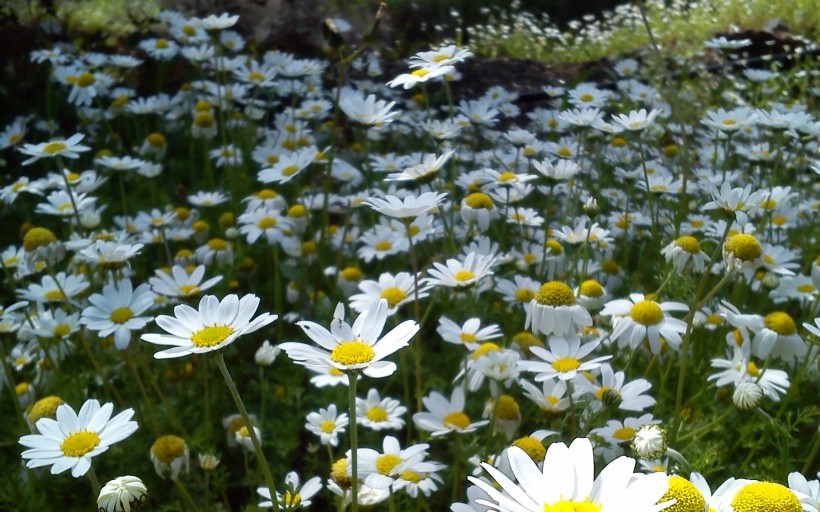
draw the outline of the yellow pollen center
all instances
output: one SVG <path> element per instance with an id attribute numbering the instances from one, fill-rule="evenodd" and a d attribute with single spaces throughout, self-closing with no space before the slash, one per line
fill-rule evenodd
<path id="1" fill-rule="evenodd" d="M 812 284 L 808 283 L 804 283 L 806 284 L 801 284 L 796 286 L 796 290 L 803 293 L 812 293 L 815 291 L 815 287 Z"/>
<path id="2" fill-rule="evenodd" d="M 464 429 L 468 427 L 470 423 L 469 417 L 464 413 L 460 411 L 457 411 L 446 414 L 442 420 L 443 425 L 449 427 L 454 427 L 458 429 Z"/>
<path id="3" fill-rule="evenodd" d="M 747 373 L 752 376 L 757 377 L 760 375 L 760 371 L 756 364 L 754 362 L 750 361 L 749 361 L 747 365 Z"/>
<path id="4" fill-rule="evenodd" d="M 201 111 L 196 114 L 193 121 L 195 125 L 201 128 L 209 128 L 214 125 L 215 120 L 213 116 L 209 112 L 205 112 Z"/>
<path id="5" fill-rule="evenodd" d="M 493 351 L 497 351 L 502 350 L 500 346 L 494 343 L 490 342 L 485 342 L 471 354 L 472 359 L 475 360 L 482 356 L 486 355 Z"/>
<path id="6" fill-rule="evenodd" d="M 276 221 L 273 217 L 265 216 L 261 218 L 257 223 L 257 227 L 261 229 L 267 229 L 276 226 Z"/>
<path id="7" fill-rule="evenodd" d="M 35 402 L 28 413 L 27 418 L 30 424 L 35 424 L 40 418 L 47 417 L 53 418 L 55 416 L 57 407 L 65 402 L 60 398 L 52 395 L 43 398 Z"/>
<path id="8" fill-rule="evenodd" d="M 359 281 L 362 277 L 361 271 L 354 267 L 346 267 L 340 272 L 340 276 L 344 279 L 348 281 Z"/>
<path id="9" fill-rule="evenodd" d="M 72 433 L 65 437 L 60 446 L 61 451 L 68 457 L 80 457 L 93 450 L 99 443 L 100 439 L 97 433 L 85 430 Z"/>
<path id="10" fill-rule="evenodd" d="M 794 321 L 790 315 L 784 312 L 774 312 L 764 316 L 764 322 L 765 326 L 779 335 L 786 336 L 790 336 L 796 332 L 796 326 Z"/>
<path id="11" fill-rule="evenodd" d="M 388 301 L 388 307 L 392 308 L 407 297 L 407 294 L 401 289 L 397 287 L 388 287 L 381 291 L 380 297 Z"/>
<path id="12" fill-rule="evenodd" d="M 393 468 L 402 462 L 401 457 L 393 454 L 384 454 L 377 457 L 375 462 L 376 470 L 379 474 L 385 475 L 389 475 Z"/>
<path id="13" fill-rule="evenodd" d="M 224 240 L 219 238 L 215 238 L 208 241 L 207 245 L 211 250 L 216 251 L 224 251 L 228 249 L 228 243 Z"/>
<path id="14" fill-rule="evenodd" d="M 110 315 L 110 319 L 111 321 L 119 324 L 123 324 L 133 316 L 133 311 L 129 307 L 125 306 L 124 307 L 120 307 L 113 310 Z"/>
<path id="15" fill-rule="evenodd" d="M 485 209 L 490 210 L 494 208 L 494 204 L 491 198 L 486 194 L 479 192 L 475 192 L 466 197 L 464 201 L 467 205 L 474 209 Z"/>
<path id="16" fill-rule="evenodd" d="M 253 71 L 248 74 L 247 79 L 250 81 L 255 81 L 260 82 L 265 80 L 265 75 L 262 73 L 258 71 Z"/>
<path id="17" fill-rule="evenodd" d="M 635 432 L 634 428 L 624 426 L 617 429 L 613 431 L 613 437 L 621 441 L 626 441 L 631 440 L 634 436 Z"/>
<path id="18" fill-rule="evenodd" d="M 388 419 L 388 415 L 387 411 L 383 408 L 379 406 L 371 406 L 366 413 L 366 417 L 370 420 L 376 422 L 380 422 L 384 421 Z"/>
<path id="19" fill-rule="evenodd" d="M 84 72 L 78 76 L 76 84 L 82 87 L 87 87 L 95 83 L 95 79 L 94 75 L 90 72 Z"/>
<path id="20" fill-rule="evenodd" d="M 459 335 L 460 340 L 465 343 L 474 343 L 477 339 L 476 335 L 472 333 L 466 332 L 461 332 Z"/>
<path id="21" fill-rule="evenodd" d="M 57 289 L 46 291 L 44 295 L 45 299 L 50 300 L 62 300 L 64 297 L 63 293 L 58 289 Z"/>
<path id="22" fill-rule="evenodd" d="M 54 333 L 56 337 L 63 337 L 70 333 L 71 329 L 71 326 L 67 324 L 61 323 L 62 324 L 57 324 L 54 328 L 52 332 Z"/>
<path id="23" fill-rule="evenodd" d="M 721 325 L 723 322 L 723 318 L 718 314 L 713 313 L 708 315 L 707 315 L 705 319 L 705 323 L 713 325 Z"/>
<path id="24" fill-rule="evenodd" d="M 696 254 L 700 252 L 700 248 L 698 240 L 691 236 L 680 236 L 675 242 L 676 245 L 681 248 L 688 253 L 692 254 Z"/>
<path id="25" fill-rule="evenodd" d="M 516 300 L 523 302 L 528 302 L 532 300 L 535 296 L 535 292 L 528 288 L 520 288 L 516 290 L 514 296 Z"/>
<path id="26" fill-rule="evenodd" d="M 675 499 L 675 504 L 663 510 L 670 512 L 703 512 L 706 505 L 705 499 L 696 486 L 687 479 L 676 475 L 671 475 L 668 480 L 668 491 L 657 501 L 660 503 Z"/>
<path id="27" fill-rule="evenodd" d="M 563 500 L 550 504 L 544 504 L 543 512 L 599 512 L 602 507 L 596 503 L 588 500 L 583 501 Z"/>
<path id="28" fill-rule="evenodd" d="M 512 446 L 516 446 L 520 448 L 537 464 L 543 462 L 546 452 L 546 450 L 542 442 L 531 436 L 524 436 L 512 442 Z"/>
<path id="29" fill-rule="evenodd" d="M 356 365 L 371 362 L 375 355 L 374 349 L 363 341 L 350 341 L 340 342 L 331 352 L 330 357 L 332 361 L 347 366 Z"/>
<path id="30" fill-rule="evenodd" d="M 198 286 L 194 284 L 181 284 L 183 285 L 179 285 L 178 289 L 181 293 L 185 295 L 189 295 L 195 293 L 199 290 Z"/>
<path id="31" fill-rule="evenodd" d="M 520 418 L 520 408 L 514 399 L 514 398 L 508 395 L 501 395 L 498 400 L 498 403 L 496 407 L 496 418 L 506 420 L 515 420 Z"/>
<path id="32" fill-rule="evenodd" d="M 589 102 L 593 100 L 594 98 L 595 97 L 591 94 L 587 93 L 580 95 L 579 99 L 584 102 Z"/>
<path id="33" fill-rule="evenodd" d="M 157 39 L 155 42 L 154 47 L 157 49 L 167 49 L 169 46 L 168 41 L 164 39 Z"/>
<path id="34" fill-rule="evenodd" d="M 184 440 L 180 437 L 173 435 L 166 435 L 160 437 L 155 441 L 150 450 L 152 455 L 158 460 L 165 464 L 169 464 L 176 459 L 184 456 L 186 448 Z"/>
<path id="35" fill-rule="evenodd" d="M 400 474 L 400 478 L 404 480 L 409 481 L 413 483 L 417 483 L 426 478 L 420 474 L 410 470 L 405 470 Z"/>
<path id="36" fill-rule="evenodd" d="M 207 327 L 195 332 L 191 336 L 191 342 L 198 347 L 212 347 L 222 342 L 230 336 L 234 331 L 232 327 L 225 325 L 215 325 Z"/>
<path id="37" fill-rule="evenodd" d="M 454 273 L 453 276 L 454 279 L 459 282 L 465 282 L 475 278 L 475 274 L 469 270 L 463 269 Z"/>
<path id="38" fill-rule="evenodd" d="M 633 305 L 629 313 L 631 318 L 636 322 L 646 326 L 658 324 L 663 318 L 663 311 L 657 303 L 649 300 L 642 300 Z"/>
<path id="39" fill-rule="evenodd" d="M 579 287 L 580 295 L 590 297 L 601 297 L 604 293 L 604 289 L 597 281 L 593 280 L 585 280 Z"/>
<path id="40" fill-rule="evenodd" d="M 43 148 L 43 152 L 50 154 L 54 154 L 66 149 L 66 143 L 59 141 L 53 142 L 46 144 Z"/>
<path id="41" fill-rule="evenodd" d="M 567 372 L 578 369 L 580 365 L 580 361 L 573 357 L 560 357 L 550 364 L 556 371 L 561 372 Z"/>
<path id="42" fill-rule="evenodd" d="M 778 484 L 764 481 L 765 482 L 755 482 L 747 484 L 737 491 L 731 502 L 732 509 L 736 512 L 768 512 L 772 511 L 785 512 L 799 512 L 803 509 L 796 495 L 788 488 Z"/>
<path id="43" fill-rule="evenodd" d="M 535 301 L 539 304 L 552 307 L 565 306 L 575 304 L 576 300 L 572 290 L 568 285 L 557 281 L 549 281 L 541 286 L 538 291 L 534 296 Z"/>
<path id="44" fill-rule="evenodd" d="M 294 494 L 291 494 L 290 491 L 285 491 L 284 498 L 283 500 L 286 506 L 294 506 L 298 505 L 301 501 L 301 497 L 298 493 Z"/>
<path id="45" fill-rule="evenodd" d="M 762 255 L 762 248 L 757 240 L 754 236 L 747 234 L 735 234 L 724 244 L 725 250 L 736 256 L 739 259 L 743 261 L 752 261 L 758 258 Z"/>
<path id="46" fill-rule="evenodd" d="M 320 428 L 323 432 L 327 433 L 331 433 L 334 431 L 336 424 L 334 420 L 327 419 L 329 420 L 324 420 L 320 422 Z"/>
<path id="47" fill-rule="evenodd" d="M 517 180 L 518 176 L 515 173 L 508 171 L 505 172 L 499 175 L 499 181 L 504 182 Z"/>
<path id="48" fill-rule="evenodd" d="M 430 73 L 429 72 L 429 71 L 423 68 L 412 71 L 410 74 L 417 77 L 421 77 L 425 76 Z"/>
<path id="49" fill-rule="evenodd" d="M 374 248 L 378 251 L 387 251 L 391 249 L 392 248 L 392 244 L 390 241 L 386 240 L 380 240 L 374 244 Z"/>
<path id="50" fill-rule="evenodd" d="M 281 174 L 284 176 L 290 176 L 294 174 L 299 169 L 297 165 L 292 164 L 288 166 L 287 166 L 282 169 Z"/>

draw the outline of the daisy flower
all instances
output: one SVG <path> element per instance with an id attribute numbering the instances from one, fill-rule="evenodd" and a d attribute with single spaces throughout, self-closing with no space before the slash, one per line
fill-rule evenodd
<path id="1" fill-rule="evenodd" d="M 347 413 L 337 414 L 337 407 L 331 403 L 327 409 L 320 408 L 318 412 L 312 412 L 307 415 L 305 428 L 319 437 L 322 445 L 338 446 L 338 435 L 344 433 L 346 427 L 349 423 L 349 419 Z"/>
<path id="2" fill-rule="evenodd" d="M 620 456 L 624 453 L 623 445 L 633 440 L 637 431 L 646 425 L 655 424 L 659 424 L 660 420 L 654 419 L 651 413 L 647 413 L 637 418 L 633 417 L 627 417 L 623 421 L 617 420 L 608 420 L 604 426 L 592 429 L 591 432 L 605 441 L 595 447 L 595 452 L 602 454 L 605 461 L 610 461 Z"/>
<path id="3" fill-rule="evenodd" d="M 200 301 L 198 311 L 185 304 L 177 305 L 174 309 L 175 316 L 159 315 L 156 319 L 156 324 L 169 334 L 158 334 L 150 333 L 141 335 L 142 340 L 159 345 L 169 345 L 174 347 L 155 353 L 154 357 L 159 359 L 180 357 L 191 354 L 199 354 L 221 349 L 235 341 L 239 336 L 251 333 L 275 321 L 278 317 L 265 312 L 251 320 L 261 300 L 253 294 L 243 296 L 240 300 L 234 293 L 220 300 L 216 296 L 206 295 Z"/>
<path id="4" fill-rule="evenodd" d="M 423 397 L 422 401 L 428 412 L 421 412 L 413 414 L 413 420 L 417 428 L 430 432 L 433 437 L 441 436 L 454 432 L 460 434 L 471 433 L 480 427 L 489 424 L 488 420 L 473 422 L 464 411 L 465 401 L 464 387 L 458 386 L 453 390 L 450 400 L 434 390 L 428 397 Z"/>
<path id="5" fill-rule="evenodd" d="M 313 477 L 303 484 L 301 484 L 299 476 L 296 472 L 292 471 L 285 476 L 285 488 L 284 493 L 277 492 L 277 502 L 283 505 L 286 510 L 297 510 L 301 508 L 309 508 L 311 504 L 311 500 L 323 487 L 320 477 Z M 266 487 L 259 487 L 256 492 L 266 500 L 261 502 L 257 505 L 261 508 L 273 508 L 273 503 L 271 499 L 270 489 Z"/>
<path id="6" fill-rule="evenodd" d="M 602 311 L 600 315 L 613 317 L 613 331 L 610 338 L 618 341 L 620 349 L 629 346 L 636 349 L 647 337 L 649 339 L 650 349 L 653 354 L 659 354 L 661 350 L 660 338 L 663 337 L 667 344 L 676 349 L 681 342 L 681 335 L 686 331 L 686 323 L 680 320 L 667 315 L 669 311 L 688 311 L 688 306 L 682 303 L 672 302 L 659 303 L 646 299 L 644 295 L 639 293 L 632 293 L 628 299 L 618 299 L 608 302 Z"/>
<path id="7" fill-rule="evenodd" d="M 433 269 L 428 270 L 429 278 L 425 279 L 425 283 L 434 286 L 444 286 L 464 290 L 472 287 L 484 278 L 493 274 L 492 267 L 497 259 L 491 255 L 483 255 L 473 252 L 469 252 L 462 262 L 456 259 L 448 259 L 444 265 L 437 262 L 433 263 Z"/>
<path id="8" fill-rule="evenodd" d="M 399 306 L 413 301 L 415 297 L 415 281 L 409 272 L 400 272 L 394 275 L 387 273 L 382 273 L 377 281 L 369 280 L 363 280 L 358 283 L 358 287 L 363 293 L 355 294 L 350 297 L 350 308 L 360 313 L 366 310 L 375 303 L 383 299 L 388 302 L 388 316 L 391 316 L 397 312 Z M 418 291 L 418 299 L 427 297 L 430 287 L 426 285 L 421 285 Z"/>
<path id="9" fill-rule="evenodd" d="M 596 369 L 600 367 L 602 362 L 611 359 L 611 355 L 599 357 L 584 361 L 598 346 L 600 342 L 595 340 L 582 344 L 580 338 L 576 337 L 564 338 L 556 336 L 549 336 L 549 349 L 536 346 L 530 347 L 531 354 L 539 359 L 534 361 L 527 360 L 518 362 L 519 370 L 524 371 L 536 372 L 535 381 L 539 382 L 555 378 L 567 381 L 575 379 L 579 373 Z"/>
<path id="10" fill-rule="evenodd" d="M 459 325 L 443 315 L 439 320 L 439 325 L 436 331 L 446 342 L 456 344 L 479 344 L 494 339 L 500 338 L 502 333 L 498 325 L 492 324 L 482 328 L 480 318 L 469 318 L 463 325 Z"/>
<path id="11" fill-rule="evenodd" d="M 407 219 L 414 218 L 425 212 L 435 209 L 442 204 L 447 196 L 446 193 L 425 192 L 417 196 L 413 195 L 406 196 L 402 199 L 393 195 L 386 195 L 383 199 L 376 197 L 370 197 L 362 203 L 368 206 L 380 213 L 387 216 L 399 219 Z"/>
<path id="12" fill-rule="evenodd" d="M 419 326 L 415 321 L 409 320 L 401 323 L 385 335 L 381 336 L 387 317 L 388 304 L 386 300 L 380 300 L 358 316 L 351 327 L 345 320 L 345 307 L 340 302 L 335 309 L 330 331 L 316 323 L 308 321 L 301 321 L 297 323 L 309 338 L 318 344 L 321 348 L 317 348 L 303 343 L 287 342 L 279 345 L 297 364 L 331 367 L 344 372 L 361 372 L 370 377 L 377 378 L 385 377 L 393 374 L 397 368 L 395 363 L 382 360 L 407 345 L 409 341 L 419 330 Z"/>
<path id="13" fill-rule="evenodd" d="M 385 177 L 385 181 L 413 181 L 422 183 L 430 180 L 435 177 L 440 169 L 448 162 L 455 152 L 450 150 L 438 157 L 434 154 L 425 154 L 421 163 L 406 168 L 402 171 L 389 174 Z"/>
<path id="14" fill-rule="evenodd" d="M 390 397 L 381 398 L 377 389 L 373 388 L 368 391 L 367 399 L 356 398 L 357 419 L 357 423 L 376 431 L 387 429 L 398 430 L 404 427 L 405 422 L 402 416 L 406 413 L 407 408 L 401 405 L 399 401 Z"/>
<path id="15" fill-rule="evenodd" d="M 650 382 L 645 379 L 639 378 L 626 383 L 624 371 L 614 372 L 610 364 L 604 364 L 600 366 L 601 378 L 600 383 L 588 380 L 578 380 L 578 388 L 581 393 L 592 395 L 595 399 L 592 403 L 593 410 L 600 410 L 601 407 L 608 406 L 627 411 L 641 411 L 654 405 L 657 401 L 652 397 L 643 394 L 653 387 Z"/>
<path id="16" fill-rule="evenodd" d="M 389 488 L 404 471 L 411 470 L 418 472 L 430 472 L 438 470 L 438 466 L 424 461 L 429 445 L 425 443 L 413 445 L 402 449 L 397 439 L 392 436 L 386 436 L 383 441 L 383 453 L 373 449 L 363 448 L 358 450 L 359 465 L 358 470 L 358 477 L 364 479 L 364 484 L 375 489 Z"/>
<path id="17" fill-rule="evenodd" d="M 402 86 L 405 90 L 410 89 L 419 83 L 423 83 L 436 78 L 447 75 L 455 71 L 454 66 L 448 65 L 441 65 L 436 64 L 420 67 L 409 73 L 400 74 L 400 75 L 386 84 L 389 87 L 395 87 Z"/>
<path id="18" fill-rule="evenodd" d="M 88 299 L 91 304 L 82 311 L 81 322 L 93 331 L 97 331 L 100 339 L 113 334 L 116 348 L 122 350 L 127 348 L 131 339 L 132 331 L 141 330 L 153 318 L 139 316 L 154 304 L 154 295 L 151 291 L 149 285 L 144 283 L 134 289 L 130 279 L 125 278 L 117 282 L 108 283 L 104 286 L 101 294 L 92 294 Z"/>
<path id="19" fill-rule="evenodd" d="M 392 122 L 401 113 L 390 110 L 396 105 L 396 101 L 388 102 L 384 100 L 376 100 L 376 96 L 372 94 L 365 98 L 363 94 L 350 88 L 343 88 L 340 94 L 339 103 L 339 108 L 352 120 L 367 126 L 377 126 Z"/>
<path id="20" fill-rule="evenodd" d="M 632 111 L 627 115 L 622 114 L 612 115 L 612 117 L 616 124 L 629 131 L 641 131 L 651 125 L 657 116 L 661 113 L 661 109 L 653 109 L 648 113 L 644 108 L 639 111 Z"/>
<path id="21" fill-rule="evenodd" d="M 701 250 L 698 240 L 692 236 L 684 235 L 679 237 L 661 250 L 661 254 L 665 257 L 667 263 L 673 263 L 677 272 L 682 274 L 689 265 L 695 273 L 703 273 L 710 258 Z"/>
<path id="22" fill-rule="evenodd" d="M 667 476 L 662 473 L 643 475 L 633 473 L 636 460 L 626 457 L 619 458 L 609 464 L 594 479 L 594 466 L 592 444 L 587 438 L 577 438 L 568 446 L 560 442 L 552 443 L 546 453 L 541 470 L 521 448 L 513 447 L 508 450 L 511 472 L 518 483 L 488 463 L 482 463 L 483 467 L 497 483 L 500 489 L 476 477 L 467 478 L 489 495 L 490 500 L 478 499 L 477 503 L 495 510 L 513 510 L 517 512 L 538 512 L 566 510 L 595 510 L 599 512 L 619 512 L 625 510 L 636 512 L 657 512 L 671 505 L 669 501 L 658 504 L 668 487 Z"/>
<path id="23" fill-rule="evenodd" d="M 91 399 L 85 402 L 77 414 L 69 404 L 63 404 L 57 407 L 56 420 L 44 417 L 36 421 L 36 429 L 40 434 L 25 435 L 20 438 L 19 443 L 28 448 L 22 454 L 23 459 L 27 459 L 26 467 L 32 468 L 51 466 L 51 474 L 58 474 L 70 469 L 73 477 L 77 478 L 83 476 L 91 467 L 91 458 L 105 452 L 109 446 L 128 437 L 138 429 L 137 421 L 129 421 L 134 413 L 133 409 L 127 409 L 112 418 L 113 404 L 107 403 L 101 406 L 97 400 Z"/>
<path id="24" fill-rule="evenodd" d="M 195 268 L 189 274 L 181 265 L 174 265 L 171 269 L 170 274 L 160 269 L 155 270 L 155 277 L 152 277 L 148 280 L 153 292 L 166 297 L 190 297 L 203 292 L 221 281 L 222 276 L 217 276 L 203 281 L 205 270 L 205 265 L 200 265 Z"/>
<path id="25" fill-rule="evenodd" d="M 504 301 L 513 304 L 521 303 L 522 305 L 530 303 L 540 289 L 541 283 L 529 277 L 517 275 L 514 275 L 512 281 L 502 278 L 496 279 L 496 289 L 501 294 Z"/>
<path id="26" fill-rule="evenodd" d="M 80 144 L 84 137 L 82 133 L 77 133 L 66 139 L 57 139 L 46 143 L 30 144 L 25 144 L 17 149 L 22 153 L 31 157 L 23 162 L 22 165 L 28 165 L 42 158 L 56 157 L 58 156 L 70 159 L 78 159 L 80 153 L 88 151 L 92 148 Z"/>
<path id="27" fill-rule="evenodd" d="M 526 309 L 525 329 L 532 327 L 533 334 L 537 335 L 541 333 L 548 335 L 565 336 L 575 334 L 579 328 L 592 325 L 592 318 L 588 311 L 578 303 L 572 289 L 566 284 L 555 281 L 549 281 L 542 285 L 532 299 Z"/>
<path id="28" fill-rule="evenodd" d="M 82 275 L 68 275 L 64 272 L 59 272 L 53 277 L 50 275 L 43 276 L 40 284 L 29 284 L 28 288 L 24 289 L 18 289 L 17 293 L 20 298 L 28 301 L 40 303 L 68 301 L 76 297 L 89 288 L 90 284 Z"/>
<path id="29" fill-rule="evenodd" d="M 791 512 L 801 512 L 813 509 L 804 507 L 802 502 L 809 502 L 809 497 L 803 493 L 773 482 L 730 478 L 713 493 L 714 509 L 718 512 L 766 511 Z"/>
<path id="30" fill-rule="evenodd" d="M 491 197 L 481 192 L 473 192 L 462 200 L 459 212 L 463 221 L 468 224 L 475 223 L 481 231 L 486 231 L 489 227 L 490 221 L 500 217 L 499 211 L 495 206 Z"/>
<path id="31" fill-rule="evenodd" d="M 150 448 L 150 458 L 158 475 L 164 478 L 168 477 L 172 480 L 176 480 L 183 469 L 187 474 L 190 464 L 190 452 L 186 442 L 181 437 L 174 435 L 165 435 L 157 438 Z"/>
<path id="32" fill-rule="evenodd" d="M 567 409 L 570 404 L 569 398 L 566 394 L 567 390 L 567 382 L 559 379 L 548 379 L 543 382 L 541 388 L 522 378 L 519 381 L 524 391 L 524 395 L 537 405 L 542 412 L 547 413 L 559 413 Z"/>

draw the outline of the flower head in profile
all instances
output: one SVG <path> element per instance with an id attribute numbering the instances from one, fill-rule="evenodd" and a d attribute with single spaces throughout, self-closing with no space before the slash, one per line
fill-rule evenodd
<path id="1" fill-rule="evenodd" d="M 391 122 L 399 115 L 399 112 L 391 111 L 396 102 L 388 102 L 384 100 L 376 100 L 376 96 L 372 94 L 365 98 L 363 94 L 350 88 L 343 88 L 340 94 L 339 107 L 350 119 L 359 123 L 369 126 L 376 126 Z"/>
<path id="2" fill-rule="evenodd" d="M 233 293 L 221 300 L 212 295 L 206 295 L 200 301 L 198 311 L 185 304 L 177 305 L 174 309 L 175 316 L 159 315 L 156 319 L 157 324 L 169 334 L 160 334 L 150 333 L 142 335 L 142 340 L 159 345 L 168 345 L 173 347 L 156 353 L 154 357 L 159 359 L 180 357 L 190 354 L 204 353 L 220 349 L 235 341 L 239 336 L 253 332 L 275 321 L 278 317 L 265 312 L 251 320 L 261 300 L 252 294 L 240 298 Z"/>
<path id="3" fill-rule="evenodd" d="M 85 402 L 77 414 L 69 404 L 58 405 L 55 419 L 41 417 L 36 423 L 37 434 L 21 436 L 19 443 L 28 448 L 22 454 L 23 459 L 27 459 L 26 467 L 32 468 L 51 466 L 51 474 L 58 474 L 70 469 L 73 477 L 77 478 L 83 476 L 91 467 L 91 458 L 106 451 L 109 446 L 130 436 L 138 427 L 137 421 L 130 421 L 135 411 L 129 408 L 112 418 L 113 404 L 107 403 L 101 406 L 97 400 L 92 399 Z"/>
<path id="4" fill-rule="evenodd" d="M 298 364 L 331 367 L 343 372 L 360 372 L 372 378 L 386 377 L 393 374 L 397 368 L 395 363 L 382 360 L 407 345 L 409 341 L 419 330 L 419 326 L 415 321 L 409 320 L 401 323 L 385 335 L 381 336 L 388 314 L 388 300 L 381 299 L 358 316 L 352 326 L 345 322 L 345 308 L 341 302 L 337 305 L 329 331 L 320 325 L 310 321 L 301 321 L 297 323 L 303 330 L 320 347 L 294 342 L 281 343 L 280 347 Z"/>
<path id="5" fill-rule="evenodd" d="M 18 151 L 31 157 L 24 161 L 22 165 L 28 165 L 42 158 L 56 157 L 58 156 L 71 159 L 75 159 L 79 158 L 79 153 L 88 151 L 92 148 L 80 144 L 84 137 L 82 133 L 77 133 L 66 139 L 57 139 L 46 143 L 30 144 L 24 144 Z"/>

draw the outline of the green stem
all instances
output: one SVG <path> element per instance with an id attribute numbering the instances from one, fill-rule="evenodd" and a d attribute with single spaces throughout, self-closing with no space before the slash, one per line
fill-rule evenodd
<path id="1" fill-rule="evenodd" d="M 264 476 L 265 482 L 269 489 L 274 510 L 279 510 L 279 504 L 277 495 L 270 470 L 259 440 L 256 434 L 245 407 L 234 382 L 225 364 L 224 358 L 221 351 L 217 351 L 215 358 L 219 369 L 222 374 L 231 395 L 239 411 L 250 437 L 258 460 L 258 464 L 262 470 Z"/>
<path id="2" fill-rule="evenodd" d="M 95 502 L 99 495 L 101 488 L 93 467 L 94 466 L 90 466 L 87 473 L 89 479 L 91 483 L 94 495 Z"/>
<path id="3" fill-rule="evenodd" d="M 198 512 L 200 509 L 190 494 L 187 490 L 182 482 L 176 477 L 173 481 L 175 486 L 180 493 L 183 497 L 184 501 L 186 501 L 191 508 L 193 510 Z"/>
<path id="4" fill-rule="evenodd" d="M 351 508 L 352 512 L 358 512 L 358 456 L 357 452 L 358 446 L 356 412 L 356 388 L 358 377 L 358 372 L 352 371 L 348 373 L 349 383 L 349 391 L 348 395 L 349 403 L 350 440 L 351 448 Z"/>

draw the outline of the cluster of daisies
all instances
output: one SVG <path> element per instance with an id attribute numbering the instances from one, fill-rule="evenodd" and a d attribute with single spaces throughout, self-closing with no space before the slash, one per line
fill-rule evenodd
<path id="1" fill-rule="evenodd" d="M 719 96 L 685 88 L 690 105 L 709 104 L 688 125 L 675 115 L 667 96 L 640 77 L 640 63 L 629 58 L 614 65 L 614 84 L 544 85 L 547 102 L 523 112 L 515 93 L 495 86 L 478 98 L 453 98 L 450 86 L 472 52 L 452 44 L 412 56 L 406 72 L 387 82 L 377 51 L 356 52 L 354 61 L 329 62 L 273 51 L 251 56 L 230 15 L 193 18 L 163 10 L 153 36 L 142 40 L 132 55 L 81 52 L 64 44 L 33 52 L 72 109 L 72 121 L 20 116 L 0 131 L 0 149 L 9 166 L 0 197 L 7 211 L 26 219 L 19 242 L 1 249 L 9 301 L 0 307 L 0 330 L 10 342 L 1 373 L 27 434 L 19 438 L 28 467 L 93 476 L 91 458 L 137 431 L 137 417 L 159 402 L 178 432 L 159 432 L 142 463 L 175 483 L 188 508 L 204 504 L 209 492 L 193 497 L 183 489 L 191 454 L 173 405 L 202 398 L 198 387 L 172 387 L 228 347 L 259 338 L 258 350 L 229 360 L 238 382 L 257 381 L 262 396 L 245 395 L 252 413 L 225 416 L 226 439 L 208 439 L 205 445 L 253 452 L 268 481 L 255 487 L 262 507 L 304 508 L 337 500 L 341 507 L 429 499 L 456 512 L 486 511 L 818 511 L 820 484 L 809 471 L 817 449 L 778 466 L 792 471 L 755 480 L 731 477 L 713 486 L 688 461 L 704 436 L 736 457 L 735 436 L 720 431 L 722 420 L 742 424 L 756 412 L 777 424 L 820 384 L 820 254 L 818 250 L 818 121 L 810 109 L 818 100 L 804 89 L 788 89 L 786 74 L 753 69 L 731 77 Z M 269 379 L 297 389 L 304 381 L 293 362 L 309 370 L 309 406 L 295 405 L 318 463 L 302 463 L 303 449 L 294 438 L 291 457 L 267 467 L 273 411 L 264 411 Z M 95 379 L 108 400 L 140 396 L 111 383 L 108 376 L 127 371 L 138 380 L 143 403 L 111 417 L 114 405 L 87 398 L 78 414 L 56 394 L 83 395 L 81 390 L 56 389 L 69 371 Z M 141 478 L 122 475 L 98 490 L 101 509 L 127 511 L 149 498 Z M 134 81 L 142 66 L 166 69 L 183 65 L 196 71 L 173 91 L 152 91 Z M 156 345 L 155 359 L 186 358 L 197 363 L 152 367 L 142 353 Z M 205 449 L 198 454 L 199 470 L 214 472 L 224 457 Z M 286 476 L 274 490 L 269 473 Z M 185 418 L 192 429 L 209 417 Z M 798 441 L 818 444 L 816 432 Z M 351 392 L 342 402 L 337 387 Z"/>

